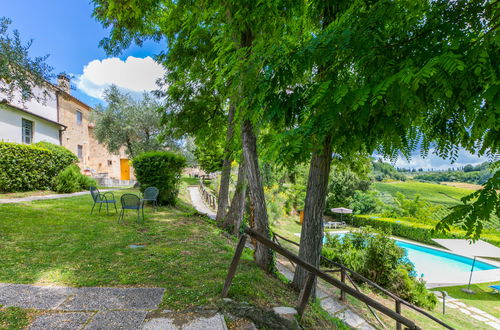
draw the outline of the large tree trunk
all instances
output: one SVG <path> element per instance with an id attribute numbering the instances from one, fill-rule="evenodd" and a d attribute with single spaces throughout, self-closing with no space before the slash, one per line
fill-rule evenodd
<path id="1" fill-rule="evenodd" d="M 261 175 L 259 169 L 255 134 L 252 123 L 248 119 L 243 122 L 242 134 L 243 150 L 246 161 L 247 176 L 251 201 L 254 207 L 254 229 L 266 237 L 270 237 L 268 218 Z M 264 270 L 270 272 L 274 270 L 273 255 L 271 250 L 262 244 L 257 242 L 254 255 L 256 263 Z"/>
<path id="2" fill-rule="evenodd" d="M 229 108 L 228 121 L 228 125 L 225 144 L 224 153 L 223 167 L 222 168 L 220 185 L 218 199 L 218 204 L 216 218 L 217 223 L 222 224 L 226 215 L 229 203 L 229 187 L 231 172 L 231 164 L 233 160 L 232 146 L 232 142 L 234 134 L 234 121 L 235 107 L 232 103 Z"/>
<path id="3" fill-rule="evenodd" d="M 245 159 L 243 154 L 241 158 L 238 170 L 238 175 L 235 192 L 231 202 L 229 211 L 226 216 L 223 227 L 233 232 L 234 235 L 238 235 L 244 214 L 247 185 L 246 180 L 246 176 Z"/>
<path id="4" fill-rule="evenodd" d="M 317 267 L 319 267 L 323 236 L 323 219 L 328 181 L 332 158 L 332 144 L 331 137 L 327 137 L 321 150 L 318 150 L 313 153 L 310 165 L 304 212 L 304 220 L 302 226 L 299 253 L 299 257 L 305 261 Z M 305 269 L 297 266 L 294 276 L 293 285 L 297 290 L 301 290 L 305 284 L 308 273 Z M 315 289 L 313 289 L 313 297 L 315 294 Z"/>

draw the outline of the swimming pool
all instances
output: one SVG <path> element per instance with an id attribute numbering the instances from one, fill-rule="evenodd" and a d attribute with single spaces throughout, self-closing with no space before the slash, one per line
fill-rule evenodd
<path id="1" fill-rule="evenodd" d="M 431 280 L 437 278 L 442 278 L 444 274 L 451 277 L 461 273 L 465 273 L 470 272 L 472 266 L 473 260 L 472 258 L 465 257 L 432 248 L 410 243 L 405 241 L 395 240 L 397 245 L 406 250 L 408 259 L 414 264 L 417 275 L 422 276 L 427 280 Z M 496 269 L 499 267 L 477 260 L 475 261 L 474 268 L 474 272 L 479 271 Z M 331 233 L 329 234 L 343 236 L 345 233 Z"/>

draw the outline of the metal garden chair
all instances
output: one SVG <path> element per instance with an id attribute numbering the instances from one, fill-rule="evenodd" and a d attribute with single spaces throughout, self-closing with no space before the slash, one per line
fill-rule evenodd
<path id="1" fill-rule="evenodd" d="M 144 221 L 144 210 L 143 205 L 141 200 L 137 195 L 133 194 L 123 194 L 121 197 L 121 201 L 122 209 L 118 219 L 118 222 L 123 221 L 124 214 L 125 210 L 137 210 L 137 222 L 140 222 L 140 210 L 142 207 L 142 217 Z"/>
<path id="2" fill-rule="evenodd" d="M 144 204 L 148 201 L 151 201 L 155 210 L 157 210 L 158 206 L 158 202 L 157 200 L 159 193 L 159 189 L 153 186 L 149 187 L 144 190 L 142 201 L 143 206 L 144 208 Z"/>
<path id="3" fill-rule="evenodd" d="M 100 193 L 98 189 L 95 187 L 90 187 L 90 192 L 94 202 L 90 214 L 92 214 L 95 206 L 99 203 L 99 213 L 101 210 L 101 208 L 104 203 L 106 206 L 106 210 L 108 216 L 109 214 L 109 209 L 108 204 L 113 204 L 115 209 L 116 214 L 117 213 L 116 202 L 114 194 L 111 192 Z"/>

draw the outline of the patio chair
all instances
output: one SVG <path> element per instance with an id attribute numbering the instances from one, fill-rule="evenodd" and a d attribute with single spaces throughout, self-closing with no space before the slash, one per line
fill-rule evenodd
<path id="1" fill-rule="evenodd" d="M 114 194 L 111 192 L 100 193 L 98 189 L 95 187 L 90 187 L 90 192 L 94 202 L 90 214 L 92 215 L 94 208 L 98 203 L 99 205 L 99 213 L 101 210 L 101 208 L 104 203 L 106 206 L 106 210 L 108 216 L 109 214 L 109 209 L 108 204 L 113 204 L 115 209 L 116 214 L 117 213 L 116 202 Z"/>
<path id="2" fill-rule="evenodd" d="M 144 204 L 148 201 L 151 201 L 155 210 L 157 210 L 158 204 L 157 200 L 159 193 L 159 189 L 153 186 L 149 187 L 144 190 L 142 201 L 142 205 L 144 208 Z"/>
<path id="3" fill-rule="evenodd" d="M 133 194 L 123 194 L 121 197 L 121 201 L 122 209 L 120 214 L 118 218 L 118 222 L 123 221 L 124 214 L 125 210 L 136 210 L 137 212 L 137 221 L 139 224 L 140 220 L 140 210 L 142 207 L 142 217 L 144 221 L 144 210 L 143 205 L 141 200 L 137 195 Z"/>

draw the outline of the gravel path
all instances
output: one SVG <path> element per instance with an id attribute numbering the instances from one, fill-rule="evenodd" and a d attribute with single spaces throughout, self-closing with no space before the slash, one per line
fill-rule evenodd
<path id="1" fill-rule="evenodd" d="M 192 204 L 198 212 L 206 215 L 212 219 L 216 219 L 216 213 L 206 206 L 202 199 L 200 191 L 198 186 L 189 186 L 188 189 L 190 196 Z"/>

